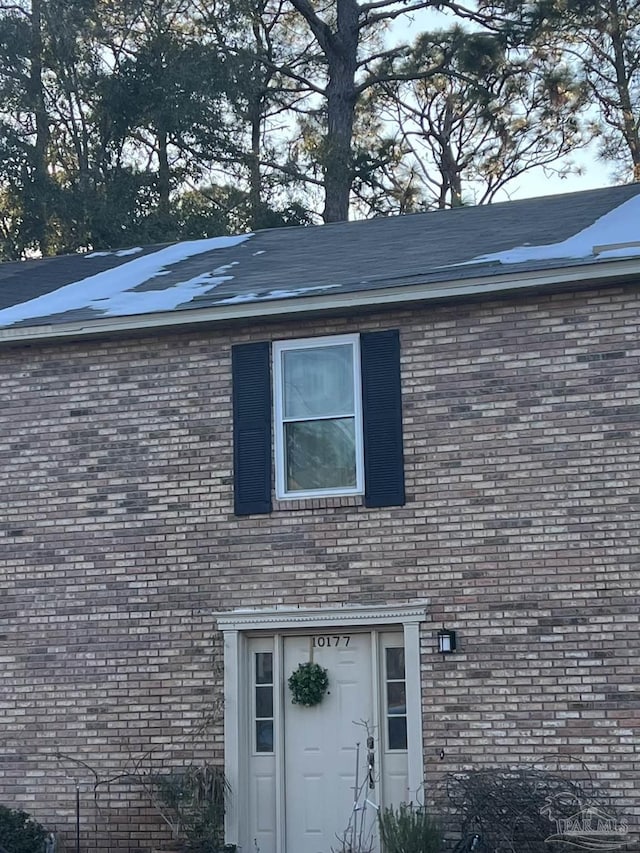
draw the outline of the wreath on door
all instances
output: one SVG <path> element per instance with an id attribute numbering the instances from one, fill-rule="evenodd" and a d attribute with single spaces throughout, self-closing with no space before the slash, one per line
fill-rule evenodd
<path id="1" fill-rule="evenodd" d="M 288 679 L 288 685 L 292 695 L 292 703 L 309 707 L 319 704 L 322 700 L 329 684 L 327 670 L 318 664 L 311 662 L 301 663 Z"/>

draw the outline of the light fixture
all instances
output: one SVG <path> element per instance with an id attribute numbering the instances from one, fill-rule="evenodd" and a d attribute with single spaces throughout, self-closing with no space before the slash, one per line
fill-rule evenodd
<path id="1" fill-rule="evenodd" d="M 453 630 L 444 629 L 439 631 L 437 635 L 438 645 L 438 651 L 442 654 L 448 654 L 454 652 L 456 649 L 456 632 Z"/>

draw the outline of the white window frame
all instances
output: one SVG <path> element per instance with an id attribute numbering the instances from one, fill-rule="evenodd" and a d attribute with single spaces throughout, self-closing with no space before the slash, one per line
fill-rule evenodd
<path id="1" fill-rule="evenodd" d="M 301 499 L 313 497 L 358 495 L 364 493 L 364 455 L 360 349 L 358 333 L 349 335 L 327 336 L 295 340 L 279 341 L 273 342 L 272 351 L 274 386 L 274 414 L 276 493 L 277 499 Z M 288 351 L 326 346 L 335 346 L 351 344 L 354 388 L 354 401 L 356 484 L 353 488 L 340 487 L 323 489 L 288 491 L 286 485 L 286 458 L 284 432 L 283 391 L 283 354 Z"/>

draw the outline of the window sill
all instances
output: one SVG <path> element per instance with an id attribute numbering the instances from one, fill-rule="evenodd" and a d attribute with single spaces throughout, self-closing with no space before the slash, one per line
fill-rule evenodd
<path id="1" fill-rule="evenodd" d="M 363 505 L 364 501 L 364 495 L 358 493 L 357 495 L 341 496 L 328 496 L 318 497 L 275 499 L 273 505 L 274 511 L 299 511 L 322 510 L 330 508 L 359 507 Z"/>

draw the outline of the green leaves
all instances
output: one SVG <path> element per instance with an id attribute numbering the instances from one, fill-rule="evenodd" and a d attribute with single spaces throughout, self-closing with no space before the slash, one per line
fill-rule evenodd
<path id="1" fill-rule="evenodd" d="M 384 853 L 440 853 L 442 846 L 442 832 L 437 821 L 429 815 L 424 808 L 410 804 L 402 803 L 396 808 L 391 807 L 382 810 L 378 815 L 380 834 Z"/>
<path id="2" fill-rule="evenodd" d="M 292 695 L 292 703 L 310 707 L 320 703 L 328 687 L 329 683 L 327 670 L 313 662 L 300 663 L 298 667 L 288 679 L 288 685 Z"/>
<path id="3" fill-rule="evenodd" d="M 325 219 L 380 215 L 491 200 L 528 170 L 539 167 L 561 174 L 570 167 L 569 155 L 595 136 L 603 154 L 623 176 L 640 178 L 640 4 L 635 0 L 479 0 L 468 5 L 425 2 L 427 28 L 411 44 L 391 36 L 391 24 L 409 20 L 405 3 L 332 0 L 328 3 L 228 0 L 208 4 L 187 0 L 40 0 L 38 16 L 28 2 L 0 4 L 0 259 L 117 246 L 316 221 L 324 201 Z"/>
<path id="4" fill-rule="evenodd" d="M 46 830 L 25 812 L 20 810 L 15 810 L 0 806 L 0 846 L 12 853 L 40 853 L 44 848 L 44 842 L 47 835 Z"/>

